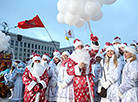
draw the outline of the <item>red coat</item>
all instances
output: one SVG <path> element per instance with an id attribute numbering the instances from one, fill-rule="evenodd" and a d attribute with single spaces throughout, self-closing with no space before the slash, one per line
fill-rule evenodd
<path id="1" fill-rule="evenodd" d="M 45 93 L 46 87 L 48 84 L 48 74 L 46 69 L 43 74 L 40 76 L 39 75 L 40 82 L 38 83 L 41 83 L 43 87 L 41 90 L 37 81 L 38 78 L 34 77 L 31 73 L 29 69 L 28 71 L 28 68 L 26 68 L 24 73 L 22 77 L 24 85 L 25 85 L 24 100 L 24 102 L 35 102 L 37 94 L 39 93 L 39 102 L 44 102 L 45 98 Z M 37 84 L 32 84 L 35 83 Z M 31 89 L 30 87 L 31 85 Z"/>
<path id="2" fill-rule="evenodd" d="M 90 61 L 89 68 L 89 73 L 88 71 L 86 75 L 86 68 L 81 69 L 81 71 L 80 75 L 78 75 L 76 74 L 76 70 L 77 68 L 79 72 L 80 69 L 78 67 L 78 63 L 73 60 L 74 59 L 69 58 L 68 61 L 68 66 L 67 73 L 70 75 L 74 75 L 74 79 L 73 83 L 74 89 L 74 94 L 75 102 L 91 102 L 91 100 L 94 96 L 94 92 L 93 88 L 94 84 L 93 79 L 93 75 L 91 74 L 92 68 L 92 66 L 91 66 L 93 62 L 94 61 Z M 93 60 L 95 55 L 97 54 L 98 50 L 91 50 L 89 53 L 92 60 Z M 90 84 L 90 88 L 89 86 Z"/>

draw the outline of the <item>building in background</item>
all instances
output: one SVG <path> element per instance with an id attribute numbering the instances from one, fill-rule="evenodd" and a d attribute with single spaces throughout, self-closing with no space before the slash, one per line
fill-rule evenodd
<path id="1" fill-rule="evenodd" d="M 72 46 L 68 47 L 60 48 L 60 50 L 61 52 L 66 51 L 70 52 L 71 54 L 74 50 L 74 46 Z"/>
<path id="2" fill-rule="evenodd" d="M 15 59 L 26 60 L 24 59 L 29 58 L 32 53 L 33 52 L 34 52 L 41 55 L 41 56 L 45 53 L 49 53 L 50 57 L 52 57 L 53 51 L 55 51 L 57 47 L 58 50 L 60 47 L 60 42 L 55 41 L 51 42 L 53 41 L 50 42 L 36 39 L 30 37 L 22 36 L 17 34 L 11 33 L 5 33 L 11 37 L 10 43 L 10 47 L 8 51 L 5 52 L 9 53 L 13 53 L 11 51 L 12 48 L 14 53 Z M 13 60 L 13 55 L 12 58 Z M 55 47 L 56 45 L 56 48 Z"/>

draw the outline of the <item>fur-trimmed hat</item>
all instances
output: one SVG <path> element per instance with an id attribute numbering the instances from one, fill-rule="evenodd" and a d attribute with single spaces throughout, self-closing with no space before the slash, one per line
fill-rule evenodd
<path id="1" fill-rule="evenodd" d="M 117 35 L 117 37 L 115 37 L 112 43 L 113 45 L 116 41 L 117 42 L 121 44 L 121 37 L 120 39 Z"/>
<path id="2" fill-rule="evenodd" d="M 33 62 L 36 60 L 40 60 L 41 62 L 41 56 L 39 54 L 35 54 L 33 57 Z"/>
<path id="3" fill-rule="evenodd" d="M 61 60 L 60 56 L 56 55 L 53 57 L 53 59 L 58 58 L 60 60 Z"/>
<path id="4" fill-rule="evenodd" d="M 77 39 L 75 39 L 74 42 L 74 47 L 77 48 L 77 46 L 82 45 L 83 45 L 83 42 L 81 40 Z"/>
<path id="5" fill-rule="evenodd" d="M 106 52 L 110 50 L 113 50 L 115 52 L 116 51 L 114 47 L 113 46 L 109 46 L 108 48 L 107 46 Z"/>
<path id="6" fill-rule="evenodd" d="M 86 49 L 90 49 L 90 45 L 86 44 L 84 48 Z"/>
<path id="7" fill-rule="evenodd" d="M 118 46 L 120 47 L 126 47 L 127 45 L 127 43 L 123 43 Z"/>
<path id="8" fill-rule="evenodd" d="M 104 48 L 108 48 L 106 47 L 111 46 L 113 45 L 109 42 L 106 42 L 104 46 Z"/>
<path id="9" fill-rule="evenodd" d="M 62 57 L 64 55 L 68 55 L 69 57 L 70 53 L 68 51 L 64 51 L 62 54 Z"/>
<path id="10" fill-rule="evenodd" d="M 41 57 L 43 58 L 47 58 L 45 59 L 49 60 L 49 55 L 50 54 L 46 53 Z"/>
<path id="11" fill-rule="evenodd" d="M 129 46 L 125 47 L 124 51 L 127 51 L 135 55 L 137 54 L 136 48 L 133 46 Z"/>
<path id="12" fill-rule="evenodd" d="M 60 52 L 57 50 L 56 49 L 53 53 L 54 57 L 56 55 L 60 56 Z"/>

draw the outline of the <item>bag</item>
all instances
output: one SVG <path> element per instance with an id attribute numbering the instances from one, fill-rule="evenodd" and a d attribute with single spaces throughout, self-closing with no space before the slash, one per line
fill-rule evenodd
<path id="1" fill-rule="evenodd" d="M 106 90 L 103 86 L 101 89 L 101 92 L 100 93 L 96 92 L 97 94 L 103 98 L 106 98 L 107 94 L 107 88 Z"/>

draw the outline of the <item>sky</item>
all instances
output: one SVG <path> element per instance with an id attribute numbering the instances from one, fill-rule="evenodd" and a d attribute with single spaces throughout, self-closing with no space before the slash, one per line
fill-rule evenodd
<path id="1" fill-rule="evenodd" d="M 37 15 L 38 15 L 45 26 L 49 32 L 53 40 L 58 41 L 60 42 L 60 46 L 61 48 L 71 46 L 73 46 L 73 40 L 75 39 L 70 39 L 70 41 L 66 41 L 64 34 L 64 30 L 69 29 L 73 29 L 73 30 L 75 37 L 83 41 L 84 45 L 87 44 L 91 45 L 90 44 L 90 33 L 87 24 L 80 28 L 76 28 L 75 26 L 70 26 L 66 24 L 62 24 L 58 22 L 56 17 L 59 11 L 57 9 L 57 4 L 58 0 L 0 0 L 0 24 L 5 21 L 11 29 L 8 31 L 10 32 L 19 34 L 30 37 L 35 38 L 46 41 L 51 41 L 51 40 L 44 28 L 36 28 L 26 29 L 12 28 L 18 24 L 18 22 L 31 19 Z M 138 5 L 138 0 L 117 0 L 114 4 L 110 5 L 104 5 L 102 6 L 103 16 L 101 20 L 97 21 L 90 21 L 90 23 L 93 34 L 99 38 L 99 42 L 101 46 L 102 49 L 105 43 L 106 42 L 112 42 L 114 38 L 114 37 L 118 36 L 121 38 L 122 42 L 132 43 L 133 40 L 136 40 L 138 43 L 138 8 L 137 3 Z M 1 30 L 4 28 L 0 25 L 0 29 Z"/>

